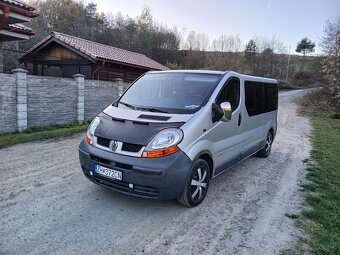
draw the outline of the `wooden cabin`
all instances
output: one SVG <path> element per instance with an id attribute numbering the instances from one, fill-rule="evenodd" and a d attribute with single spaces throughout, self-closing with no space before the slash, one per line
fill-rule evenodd
<path id="1" fill-rule="evenodd" d="M 34 33 L 32 29 L 22 24 L 23 23 L 30 22 L 32 18 L 37 17 L 38 13 L 35 12 L 35 8 L 23 2 L 16 0 L 0 0 L 0 73 L 3 72 L 3 52 L 2 43 L 8 41 L 25 40 L 30 38 Z"/>
<path id="2" fill-rule="evenodd" d="M 167 70 L 168 68 L 142 54 L 133 52 L 118 48 L 83 39 L 69 35 L 53 31 L 50 35 L 34 46 L 18 59 L 20 62 L 25 64 L 25 66 L 30 73 L 34 75 L 50 76 L 67 77 L 71 77 L 75 74 L 79 73 L 85 75 L 86 79 L 92 79 L 109 81 L 117 78 L 121 78 L 125 81 L 130 82 L 134 80 L 144 73 L 151 70 Z"/>

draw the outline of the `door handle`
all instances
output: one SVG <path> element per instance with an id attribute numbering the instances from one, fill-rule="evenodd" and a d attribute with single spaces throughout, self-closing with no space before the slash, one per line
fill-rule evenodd
<path id="1" fill-rule="evenodd" d="M 240 126 L 241 125 L 242 117 L 240 113 L 239 115 L 238 122 L 238 126 Z"/>

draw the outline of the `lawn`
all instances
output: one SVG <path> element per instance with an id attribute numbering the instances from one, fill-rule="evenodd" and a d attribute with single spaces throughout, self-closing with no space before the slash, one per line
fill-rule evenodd
<path id="1" fill-rule="evenodd" d="M 309 182 L 305 187 L 308 192 L 306 198 L 306 202 L 311 207 L 304 212 L 304 221 L 303 226 L 308 236 L 307 241 L 312 250 L 313 254 L 331 255 L 340 254 L 340 119 L 335 119 L 326 114 L 312 114 L 311 119 L 313 127 L 312 138 L 313 149 L 311 153 L 311 158 L 308 162 L 308 170 L 307 178 Z"/>
<path id="2" fill-rule="evenodd" d="M 21 143 L 44 140 L 52 138 L 57 138 L 69 136 L 81 132 L 86 131 L 89 123 L 82 123 L 80 124 L 75 124 L 63 125 L 51 126 L 39 128 L 33 128 L 21 133 L 17 132 L 16 133 L 0 134 L 0 149 Z"/>

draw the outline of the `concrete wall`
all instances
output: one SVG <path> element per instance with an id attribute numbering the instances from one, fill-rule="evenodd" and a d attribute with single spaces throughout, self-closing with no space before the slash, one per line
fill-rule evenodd
<path id="1" fill-rule="evenodd" d="M 130 85 L 119 79 L 114 82 L 85 80 L 83 75 L 75 75 L 74 78 L 64 78 L 35 76 L 27 75 L 27 71 L 20 69 L 15 69 L 12 74 L 4 74 L 0 73 L 0 133 L 22 131 L 28 128 L 60 124 L 65 124 L 90 120 L 112 103 L 114 99 L 126 89 Z"/>

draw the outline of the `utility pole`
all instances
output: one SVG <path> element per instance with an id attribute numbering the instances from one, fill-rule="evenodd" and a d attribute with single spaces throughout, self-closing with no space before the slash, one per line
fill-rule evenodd
<path id="1" fill-rule="evenodd" d="M 289 70 L 290 60 L 290 56 L 291 46 L 289 46 L 288 62 L 287 64 L 286 77 L 285 81 L 287 82 L 288 80 Z"/>

